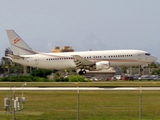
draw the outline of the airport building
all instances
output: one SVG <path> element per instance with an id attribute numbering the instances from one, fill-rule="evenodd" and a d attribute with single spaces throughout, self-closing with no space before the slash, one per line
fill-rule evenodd
<path id="1" fill-rule="evenodd" d="M 62 49 L 58 46 L 57 46 L 53 49 L 52 50 L 53 53 L 58 52 L 74 52 L 74 48 L 73 50 L 70 46 L 64 46 Z"/>
<path id="2" fill-rule="evenodd" d="M 6 48 L 5 52 L 5 56 L 7 56 L 7 54 L 13 54 L 13 52 L 10 48 Z"/>

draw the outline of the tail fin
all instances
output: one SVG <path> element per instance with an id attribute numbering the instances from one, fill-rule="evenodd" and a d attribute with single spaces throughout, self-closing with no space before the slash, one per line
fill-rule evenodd
<path id="1" fill-rule="evenodd" d="M 37 53 L 35 52 L 22 40 L 14 30 L 6 30 L 8 37 L 8 38 L 10 42 L 11 47 L 14 55 L 29 55 Z"/>

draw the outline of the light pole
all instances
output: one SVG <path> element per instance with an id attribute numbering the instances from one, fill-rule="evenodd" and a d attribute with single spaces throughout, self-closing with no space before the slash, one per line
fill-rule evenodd
<path id="1" fill-rule="evenodd" d="M 79 120 L 79 86 L 77 82 L 77 120 Z"/>
<path id="2" fill-rule="evenodd" d="M 22 85 L 22 99 L 23 97 L 23 89 L 24 85 L 28 85 L 25 83 L 23 84 Z"/>
<path id="3" fill-rule="evenodd" d="M 139 120 L 142 120 L 142 94 L 141 85 L 140 88 L 140 98 L 139 103 L 140 101 L 139 105 L 140 103 L 139 112 Z"/>
<path id="4" fill-rule="evenodd" d="M 78 82 L 74 84 L 78 85 L 77 86 L 77 120 L 79 120 L 79 87 Z"/>
<path id="5" fill-rule="evenodd" d="M 22 99 L 21 97 L 22 104 L 22 108 L 21 109 L 23 110 L 24 98 L 23 89 L 24 91 L 24 85 L 28 85 L 25 83 L 23 84 L 22 85 Z"/>

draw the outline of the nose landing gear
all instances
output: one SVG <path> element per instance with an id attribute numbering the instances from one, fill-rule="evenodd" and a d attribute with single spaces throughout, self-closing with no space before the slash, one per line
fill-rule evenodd
<path id="1" fill-rule="evenodd" d="M 143 70 L 144 70 L 142 66 L 140 66 L 140 74 L 142 74 Z"/>
<path id="2" fill-rule="evenodd" d="M 143 72 L 143 68 L 140 68 L 140 72 Z"/>

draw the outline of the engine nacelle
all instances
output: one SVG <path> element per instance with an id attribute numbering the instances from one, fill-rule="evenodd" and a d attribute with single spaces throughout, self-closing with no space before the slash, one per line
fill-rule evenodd
<path id="1" fill-rule="evenodd" d="M 110 68 L 110 64 L 109 61 L 99 61 L 101 62 L 96 62 L 96 70 L 106 70 Z"/>

